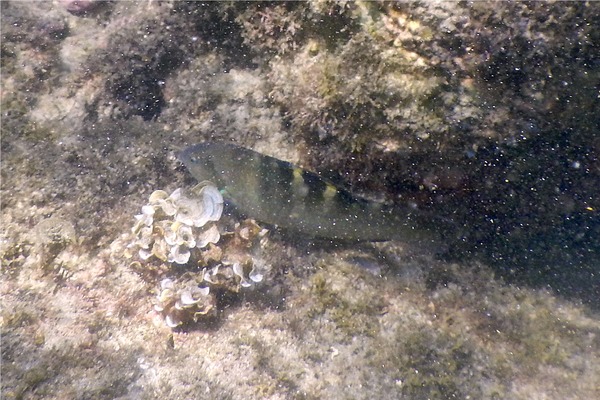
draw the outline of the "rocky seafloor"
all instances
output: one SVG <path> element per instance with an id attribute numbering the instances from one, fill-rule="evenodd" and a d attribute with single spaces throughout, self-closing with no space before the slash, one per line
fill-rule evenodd
<path id="1" fill-rule="evenodd" d="M 447 399 L 590 399 L 600 397 L 600 136 L 600 6 L 592 2 L 289 2 L 61 1 L 41 2 L 0 1 L 1 13 L 1 394 L 3 399 L 248 399 Z M 131 249 L 135 219 L 154 191 L 193 187 L 197 183 L 175 157 L 180 148 L 206 140 L 232 141 L 318 172 L 364 196 L 388 202 L 411 202 L 455 226 L 437 246 L 408 243 L 341 243 L 290 234 L 269 226 L 268 242 L 261 242 L 261 261 L 270 267 L 261 283 L 246 289 L 232 273 L 210 303 L 211 313 L 171 329 L 155 306 L 168 280 L 199 273 L 198 265 L 141 259 Z M 255 227 L 234 214 L 225 216 L 241 238 L 241 227 Z"/>

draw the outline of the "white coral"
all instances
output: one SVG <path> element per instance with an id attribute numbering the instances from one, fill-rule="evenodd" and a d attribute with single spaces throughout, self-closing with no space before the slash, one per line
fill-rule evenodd
<path id="1" fill-rule="evenodd" d="M 216 225 L 212 225 L 211 227 L 207 229 L 200 233 L 197 243 L 197 247 L 202 248 L 206 247 L 210 243 L 217 243 L 220 238 L 220 233 Z"/>
<path id="2" fill-rule="evenodd" d="M 178 282 L 168 278 L 161 281 L 154 309 L 163 316 L 167 326 L 174 328 L 192 320 L 196 321 L 201 317 L 215 311 L 216 299 L 214 295 L 208 287 L 202 287 L 193 281 Z"/>
<path id="3" fill-rule="evenodd" d="M 185 264 L 190 260 L 192 248 L 204 248 L 210 243 L 217 243 L 221 236 L 218 228 L 213 222 L 217 222 L 221 218 L 223 207 L 223 199 L 218 189 L 211 182 L 203 182 L 190 190 L 177 189 L 170 195 L 161 190 L 154 191 L 150 196 L 148 204 L 142 207 L 142 214 L 136 215 L 136 222 L 132 230 L 137 238 L 137 244 L 140 248 L 139 255 L 144 261 L 154 255 L 161 260 L 180 264 Z"/>

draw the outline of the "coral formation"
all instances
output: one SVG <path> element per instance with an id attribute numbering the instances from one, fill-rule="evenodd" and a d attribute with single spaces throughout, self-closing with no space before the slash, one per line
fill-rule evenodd
<path id="1" fill-rule="evenodd" d="M 157 296 L 156 302 L 154 309 L 163 315 L 167 326 L 173 328 L 177 327 L 185 323 L 192 321 L 197 322 L 200 318 L 216 312 L 216 298 L 208 286 L 199 286 L 203 282 L 198 282 L 192 277 L 188 280 L 176 282 L 168 278 L 163 279 L 160 283 L 160 290 Z"/>
<path id="2" fill-rule="evenodd" d="M 209 182 L 202 182 L 186 193 L 181 189 L 177 189 L 170 195 L 161 190 L 156 191 L 151 194 L 148 204 L 142 207 L 142 214 L 134 216 L 137 221 L 132 231 L 138 240 L 134 243 L 140 247 L 139 254 L 142 261 L 154 256 L 163 261 L 180 264 L 185 264 L 189 261 L 192 248 L 203 249 L 210 243 L 217 243 L 221 237 L 218 228 L 214 223 L 220 219 L 223 208 L 223 199 L 218 189 Z"/>
<path id="3" fill-rule="evenodd" d="M 235 225 L 233 231 L 221 234 L 220 230 L 226 230 L 224 224 L 219 224 L 223 209 L 223 199 L 218 189 L 210 182 L 204 181 L 190 190 L 177 189 L 170 194 L 160 190 L 154 191 L 150 196 L 148 204 L 142 207 L 142 214 L 135 216 L 136 222 L 132 230 L 135 238 L 128 248 L 127 256 L 132 257 L 131 250 L 137 248 L 140 261 L 133 264 L 143 269 L 141 262 L 150 262 L 154 259 L 171 264 L 191 265 L 190 269 L 181 271 L 167 269 L 171 275 L 181 275 L 177 278 L 162 278 L 156 301 L 155 310 L 163 316 L 167 325 L 172 328 L 191 322 L 196 322 L 203 317 L 208 318 L 217 314 L 217 291 L 237 292 L 242 288 L 248 288 L 263 281 L 269 269 L 260 256 L 260 249 L 265 243 L 267 230 L 263 229 L 252 220 L 245 220 Z"/>
<path id="4" fill-rule="evenodd" d="M 246 267 L 238 262 L 231 264 L 230 262 L 224 261 L 209 268 L 205 268 L 199 273 L 187 272 L 177 279 L 166 278 L 161 281 L 154 308 L 158 312 L 163 316 L 167 327 L 174 328 L 192 322 L 197 322 L 201 319 L 207 319 L 217 315 L 217 292 L 228 291 L 237 293 L 241 288 L 248 288 L 263 281 L 268 269 L 259 259 L 252 259 L 251 264 L 247 263 Z"/>

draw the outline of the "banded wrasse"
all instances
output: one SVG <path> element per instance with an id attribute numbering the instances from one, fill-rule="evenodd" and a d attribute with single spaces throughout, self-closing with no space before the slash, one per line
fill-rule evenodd
<path id="1" fill-rule="evenodd" d="M 314 173 L 297 167 L 290 163 L 231 143 L 205 142 L 188 147 L 179 154 L 179 158 L 196 180 L 210 180 L 220 189 L 223 195 L 239 212 L 257 220 L 290 231 L 294 231 L 320 238 L 340 240 L 369 241 L 401 240 L 406 241 L 432 241 L 434 232 L 424 228 L 427 217 L 413 206 L 390 206 L 356 197 L 346 190 L 338 187 Z"/>

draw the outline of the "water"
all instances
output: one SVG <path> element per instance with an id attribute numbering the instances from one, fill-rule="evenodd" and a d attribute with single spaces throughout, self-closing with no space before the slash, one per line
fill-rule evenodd
<path id="1" fill-rule="evenodd" d="M 597 381 L 600 357 L 599 209 L 600 174 L 598 26 L 600 7 L 593 3 L 422 2 L 418 3 L 356 3 L 90 2 L 2 2 L 1 146 L 2 398 L 254 398 L 287 399 L 437 398 L 586 399 L 600 397 Z M 396 241 L 376 243 L 317 239 L 249 220 L 229 207 L 219 221 L 220 241 L 191 251 L 189 263 L 171 264 L 158 251 L 141 260 L 132 228 L 154 190 L 190 189 L 197 183 L 175 156 L 184 147 L 207 140 L 233 142 L 332 178 L 356 195 L 389 203 L 408 204 L 444 221 L 443 240 L 434 246 Z M 170 229 L 183 235 L 165 214 L 151 235 L 155 244 Z M 172 329 L 165 322 L 164 308 L 185 322 Z M 160 287 L 166 279 L 178 286 Z"/>

